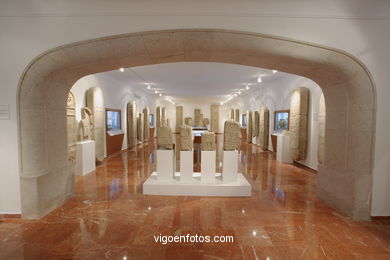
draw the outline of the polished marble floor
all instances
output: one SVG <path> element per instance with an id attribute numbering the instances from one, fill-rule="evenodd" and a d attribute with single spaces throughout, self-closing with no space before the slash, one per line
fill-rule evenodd
<path id="1" fill-rule="evenodd" d="M 240 168 L 253 186 L 252 196 L 247 198 L 192 197 L 146 196 L 142 195 L 142 183 L 155 168 L 155 143 L 149 143 L 107 159 L 95 172 L 83 177 L 77 177 L 75 184 L 75 196 L 64 205 L 39 220 L 0 219 L 0 259 L 200 259 L 258 259 L 262 260 L 287 259 L 390 259 L 390 220 L 379 220 L 363 222 L 354 221 L 319 200 L 315 193 L 316 175 L 301 168 L 276 162 L 272 153 L 263 151 L 252 145 L 242 144 Z M 170 243 L 166 245 L 155 242 L 153 236 L 166 235 L 233 235 L 234 243 Z"/>

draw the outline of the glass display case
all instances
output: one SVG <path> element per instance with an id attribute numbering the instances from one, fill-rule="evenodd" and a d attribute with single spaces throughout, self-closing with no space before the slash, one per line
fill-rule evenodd
<path id="1" fill-rule="evenodd" d="M 121 111 L 119 110 L 111 109 L 107 109 L 106 112 L 106 127 L 107 131 L 114 130 L 120 130 L 121 128 Z"/>
<path id="2" fill-rule="evenodd" d="M 280 110 L 274 112 L 274 130 L 278 132 L 286 130 L 289 130 L 289 118 L 290 110 Z"/>

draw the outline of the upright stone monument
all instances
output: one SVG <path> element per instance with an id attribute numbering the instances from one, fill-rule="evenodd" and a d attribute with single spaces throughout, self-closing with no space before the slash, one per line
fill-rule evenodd
<path id="1" fill-rule="evenodd" d="M 176 106 L 176 132 L 180 132 L 180 129 L 184 122 L 183 121 L 183 106 Z"/>
<path id="2" fill-rule="evenodd" d="M 191 117 L 186 117 L 185 120 L 185 125 L 192 126 L 193 126 L 193 121 Z"/>
<path id="3" fill-rule="evenodd" d="M 158 105 L 158 107 L 156 107 L 156 135 L 158 135 L 158 131 L 159 127 L 163 126 L 162 125 L 161 116 L 161 109 Z"/>
<path id="4" fill-rule="evenodd" d="M 219 115 L 220 105 L 212 104 L 211 107 L 211 131 L 215 133 L 218 133 L 219 131 Z"/>
<path id="5" fill-rule="evenodd" d="M 158 149 L 163 150 L 172 150 L 173 148 L 173 137 L 172 132 L 170 127 L 166 126 L 161 126 L 158 132 L 157 139 Z"/>
<path id="6" fill-rule="evenodd" d="M 76 125 L 75 108 L 75 101 L 74 96 L 72 92 L 69 92 L 67 100 L 67 130 L 68 140 L 68 161 L 73 162 L 75 162 L 76 158 L 76 143 L 77 139 L 76 134 L 77 129 Z"/>
<path id="7" fill-rule="evenodd" d="M 259 143 L 260 147 L 264 150 L 268 150 L 269 134 L 269 109 L 265 107 L 263 107 L 260 109 L 259 118 Z"/>
<path id="8" fill-rule="evenodd" d="M 223 148 L 225 151 L 229 151 L 238 150 L 240 146 L 241 142 L 241 129 L 240 124 L 236 122 L 233 120 L 228 120 L 230 121 L 225 121 L 224 126 L 224 143 Z"/>
<path id="9" fill-rule="evenodd" d="M 195 126 L 200 126 L 201 122 L 200 120 L 201 110 L 199 109 L 194 109 L 194 122 Z"/>
<path id="10" fill-rule="evenodd" d="M 293 91 L 291 96 L 290 119 L 290 129 L 288 133 L 289 135 L 290 150 L 292 159 L 298 161 L 306 158 L 307 149 L 308 129 L 308 120 L 309 98 L 309 89 L 303 87 L 299 87 Z"/>
<path id="11" fill-rule="evenodd" d="M 201 145 L 202 151 L 215 151 L 216 149 L 216 141 L 215 134 L 212 132 L 202 132 L 201 139 Z"/>
<path id="12" fill-rule="evenodd" d="M 240 114 L 239 109 L 236 109 L 235 112 L 235 121 L 239 123 L 240 121 Z"/>
<path id="13" fill-rule="evenodd" d="M 191 151 L 193 148 L 193 141 L 194 137 L 193 134 L 192 129 L 190 126 L 184 125 L 182 126 L 181 127 L 180 136 L 181 146 L 181 150 L 184 151 Z"/>
<path id="14" fill-rule="evenodd" d="M 89 108 L 85 107 L 86 108 L 82 108 L 81 111 L 82 118 L 80 122 L 80 129 L 79 140 L 81 141 L 94 140 L 94 125 L 92 113 Z"/>
<path id="15" fill-rule="evenodd" d="M 248 143 L 252 143 L 252 126 L 253 122 L 252 115 L 253 115 L 252 111 L 247 111 L 247 124 L 246 128 L 247 136 L 247 141 Z"/>
<path id="16" fill-rule="evenodd" d="M 143 110 L 143 114 L 144 132 L 143 136 L 145 141 L 149 140 L 150 138 L 150 132 L 149 117 L 148 119 L 149 115 L 149 108 L 147 107 L 146 106 Z"/>
<path id="17" fill-rule="evenodd" d="M 259 113 L 258 111 L 254 111 L 252 115 L 253 119 L 252 131 L 252 135 L 253 137 L 257 137 L 259 134 Z"/>
<path id="18" fill-rule="evenodd" d="M 88 89 L 87 93 L 86 104 L 92 113 L 93 120 L 94 124 L 94 132 L 96 162 L 102 162 L 104 159 L 104 142 L 105 130 L 104 132 L 105 124 L 105 117 L 104 100 L 102 91 L 97 86 L 92 88 Z"/>
<path id="19" fill-rule="evenodd" d="M 139 113 L 139 115 L 137 119 L 137 137 L 139 142 L 143 142 L 144 138 L 144 121 L 143 123 L 144 119 L 143 113 Z"/>
<path id="20" fill-rule="evenodd" d="M 134 147 L 137 143 L 137 121 L 136 106 L 135 102 L 128 102 L 127 107 L 127 132 L 128 146 L 129 148 Z"/>

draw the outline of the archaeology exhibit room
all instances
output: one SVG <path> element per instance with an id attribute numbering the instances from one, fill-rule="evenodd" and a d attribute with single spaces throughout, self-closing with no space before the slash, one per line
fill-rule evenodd
<path id="1" fill-rule="evenodd" d="M 334 0 L 225 1 L 187 0 L 139 1 L 67 0 L 1 0 L 0 5 L 0 176 L 0 260 L 71 259 L 169 259 L 340 260 L 390 259 L 390 101 L 390 0 Z"/>

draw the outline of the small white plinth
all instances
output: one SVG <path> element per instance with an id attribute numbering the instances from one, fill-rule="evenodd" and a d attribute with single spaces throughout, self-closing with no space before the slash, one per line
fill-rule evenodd
<path id="1" fill-rule="evenodd" d="M 96 169 L 95 154 L 95 141 L 91 140 L 86 141 L 78 142 L 76 144 L 76 156 L 75 171 L 75 175 L 82 176 L 83 176 L 95 170 Z"/>
<path id="2" fill-rule="evenodd" d="M 239 173 L 235 182 L 223 183 L 220 173 L 214 173 L 215 183 L 201 183 L 201 175 L 199 172 L 193 173 L 192 182 L 187 184 L 187 183 L 180 183 L 180 173 L 176 172 L 174 177 L 170 182 L 160 181 L 157 177 L 158 173 L 153 172 L 151 176 L 143 183 L 143 194 L 148 195 L 182 196 L 212 196 L 235 197 L 251 196 L 251 186 L 244 176 Z"/>
<path id="3" fill-rule="evenodd" d="M 157 150 L 157 167 L 156 165 L 158 175 L 158 179 L 164 181 L 168 181 L 172 180 L 174 175 L 175 169 L 174 164 L 175 166 L 175 162 L 174 151 L 172 150 Z"/>
<path id="4" fill-rule="evenodd" d="M 289 136 L 284 134 L 278 134 L 277 137 L 277 148 L 276 159 L 281 162 L 284 163 L 292 163 L 293 161 L 291 157 L 290 153 Z"/>
<path id="5" fill-rule="evenodd" d="M 180 151 L 180 182 L 185 183 L 191 183 L 192 181 L 192 176 L 194 169 L 193 170 L 193 165 L 194 157 L 193 150 L 189 151 Z"/>
<path id="6" fill-rule="evenodd" d="M 201 151 L 201 182 L 204 183 L 215 183 L 216 181 L 215 175 L 216 171 L 216 151 Z"/>
<path id="7" fill-rule="evenodd" d="M 222 179 L 224 183 L 232 182 L 236 181 L 238 172 L 238 151 L 223 151 L 223 160 L 222 175 Z"/>

